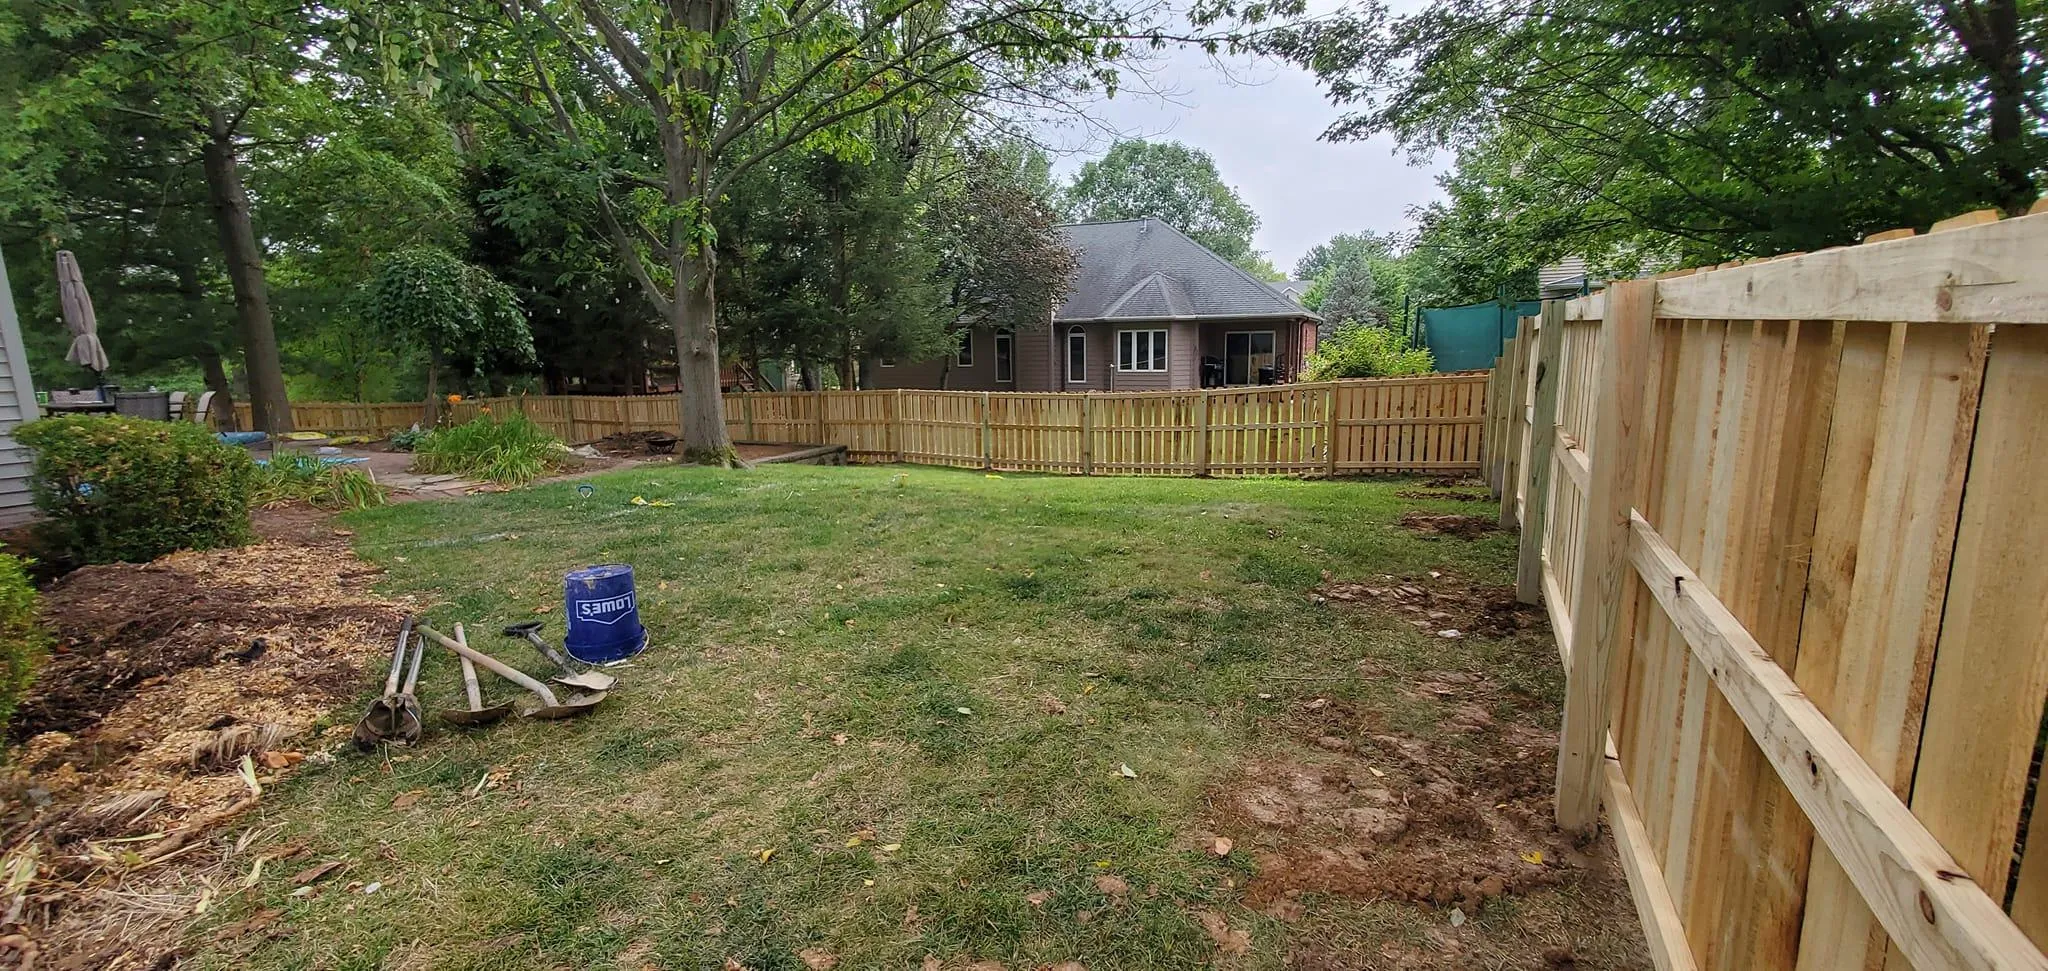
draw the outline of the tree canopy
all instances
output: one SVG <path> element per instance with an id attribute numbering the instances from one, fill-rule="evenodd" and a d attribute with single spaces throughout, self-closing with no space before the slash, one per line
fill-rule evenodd
<path id="1" fill-rule="evenodd" d="M 1272 269 L 1252 247 L 1259 219 L 1220 174 L 1209 153 L 1174 141 L 1129 140 L 1115 143 L 1102 158 L 1082 165 L 1064 192 L 1069 216 L 1076 221 L 1111 221 L 1154 217 L 1166 222 L 1224 258 L 1249 269 Z"/>

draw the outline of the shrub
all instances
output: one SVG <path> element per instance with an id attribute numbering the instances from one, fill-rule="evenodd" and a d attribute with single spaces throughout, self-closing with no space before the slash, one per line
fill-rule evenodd
<path id="1" fill-rule="evenodd" d="M 357 509 L 380 505 L 386 501 L 383 491 L 361 470 L 347 466 L 330 465 L 313 456 L 298 454 L 275 455 L 267 464 L 259 465 L 253 477 L 251 492 L 251 505 L 268 508 L 304 501 L 322 509 Z"/>
<path id="2" fill-rule="evenodd" d="M 416 423 L 410 427 L 392 435 L 389 440 L 390 447 L 395 451 L 408 452 L 413 452 L 427 433 Z"/>
<path id="3" fill-rule="evenodd" d="M 412 470 L 427 474 L 451 474 L 483 479 L 508 486 L 525 483 L 560 465 L 566 451 L 558 440 L 520 413 L 502 419 L 487 414 L 467 423 L 429 432 L 417 443 Z"/>
<path id="4" fill-rule="evenodd" d="M 1352 324 L 1339 327 L 1308 359 L 1304 374 L 1305 380 L 1322 381 L 1335 379 L 1428 374 L 1434 369 L 1433 356 L 1427 348 L 1409 347 L 1401 335 L 1382 327 L 1365 324 Z"/>
<path id="5" fill-rule="evenodd" d="M 48 635 L 40 625 L 37 615 L 37 596 L 26 571 L 27 561 L 7 554 L 0 554 L 0 727 L 4 727 L 31 683 L 36 669 L 48 649 Z"/>
<path id="6" fill-rule="evenodd" d="M 209 430 L 191 423 L 151 421 L 119 416 L 69 416 L 32 421 L 16 431 L 17 440 L 35 452 L 34 501 L 48 518 L 41 525 L 46 543 L 62 557 L 81 563 L 144 562 L 180 549 L 203 549 L 238 545 L 250 539 L 249 498 L 253 464 L 245 450 L 220 443 Z"/>

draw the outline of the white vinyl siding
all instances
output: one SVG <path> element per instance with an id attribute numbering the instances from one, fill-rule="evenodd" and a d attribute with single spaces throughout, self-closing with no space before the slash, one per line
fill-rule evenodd
<path id="1" fill-rule="evenodd" d="M 30 451 L 16 444 L 12 434 L 17 426 L 38 416 L 32 383 L 4 264 L 0 264 L 0 517 L 18 514 L 33 502 L 28 488 L 33 460 Z"/>
<path id="2" fill-rule="evenodd" d="M 1120 372 L 1165 372 L 1168 367 L 1168 332 L 1163 329 L 1153 330 L 1129 330 L 1117 332 L 1117 367 Z"/>

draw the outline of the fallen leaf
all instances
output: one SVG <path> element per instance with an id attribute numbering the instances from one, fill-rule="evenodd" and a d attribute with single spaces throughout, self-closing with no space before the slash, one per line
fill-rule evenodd
<path id="1" fill-rule="evenodd" d="M 1229 837 L 1218 836 L 1212 841 L 1210 849 L 1213 854 L 1219 857 L 1227 857 L 1235 845 Z"/>
<path id="2" fill-rule="evenodd" d="M 215 931 L 215 939 L 230 940 L 263 930 L 282 916 L 282 911 L 265 907 L 246 919 Z"/>
<path id="3" fill-rule="evenodd" d="M 1045 905 L 1053 896 L 1053 891 L 1047 890 L 1035 890 L 1024 895 L 1027 902 L 1034 906 L 1041 907 Z"/>
<path id="4" fill-rule="evenodd" d="M 550 612 L 555 606 L 551 603 L 536 606 L 531 612 L 537 614 Z"/>
<path id="5" fill-rule="evenodd" d="M 971 715 L 974 713 L 972 708 L 964 706 L 956 707 L 956 712 L 963 715 Z"/>
<path id="6" fill-rule="evenodd" d="M 1544 863 L 1544 855 L 1541 850 L 1534 850 L 1520 855 L 1522 860 L 1533 865 L 1540 865 Z"/>
<path id="7" fill-rule="evenodd" d="M 420 800 L 425 793 L 425 790 L 416 789 L 407 791 L 395 797 L 390 808 L 401 810 L 409 808 Z"/>
<path id="8" fill-rule="evenodd" d="M 942 964 L 935 956 L 927 955 L 923 960 L 921 971 L 942 971 Z"/>
<path id="9" fill-rule="evenodd" d="M 769 861 L 777 852 L 776 848 L 771 847 L 760 850 L 756 855 L 760 862 L 765 863 Z"/>
<path id="10" fill-rule="evenodd" d="M 1120 897 L 1128 893 L 1128 885 L 1126 881 L 1119 877 L 1109 874 L 1101 874 L 1094 877 L 1094 884 L 1101 893 L 1113 897 Z"/>
<path id="11" fill-rule="evenodd" d="M 835 746 L 844 746 L 849 740 L 849 735 L 845 733 L 839 733 L 832 736 L 832 741 Z"/>
<path id="12" fill-rule="evenodd" d="M 268 769 L 276 770 L 288 767 L 290 763 L 280 751 L 266 751 L 259 756 L 261 763 Z"/>
<path id="13" fill-rule="evenodd" d="M 1138 777 L 1138 773 L 1126 763 L 1120 765 L 1119 774 L 1125 778 L 1134 779 Z"/>
<path id="14" fill-rule="evenodd" d="M 1331 703 L 1328 698 L 1318 697 L 1306 703 L 1304 707 L 1309 710 L 1321 710 L 1327 708 Z"/>
<path id="15" fill-rule="evenodd" d="M 1463 636 L 1461 632 L 1455 629 L 1445 629 L 1437 632 L 1438 637 L 1446 639 L 1457 639 Z"/>
<path id="16" fill-rule="evenodd" d="M 1466 917 L 1462 909 L 1454 908 L 1450 911 L 1449 922 L 1451 926 L 1456 927 L 1462 926 L 1466 921 Z"/>
<path id="17" fill-rule="evenodd" d="M 1091 694 L 1097 686 L 1096 683 L 1091 682 L 1084 687 L 1082 694 L 1085 696 Z"/>
<path id="18" fill-rule="evenodd" d="M 1197 911 L 1195 916 L 1221 951 L 1230 954 L 1241 954 L 1249 951 L 1250 935 L 1248 931 L 1230 928 L 1225 917 L 1219 911 L 1205 910 Z"/>
<path id="19" fill-rule="evenodd" d="M 1387 774 L 1382 770 L 1376 767 L 1368 767 L 1371 774 L 1377 777 L 1383 777 Z"/>
<path id="20" fill-rule="evenodd" d="M 880 849 L 885 852 L 893 853 L 901 850 L 903 844 L 897 843 L 889 843 L 881 846 Z"/>
<path id="21" fill-rule="evenodd" d="M 292 876 L 291 882 L 296 886 L 303 886 L 319 880 L 331 874 L 344 865 L 344 861 L 336 860 L 314 865 Z"/>
<path id="22" fill-rule="evenodd" d="M 382 887 L 381 882 L 372 882 L 362 888 L 363 895 L 371 895 L 380 891 Z"/>
<path id="23" fill-rule="evenodd" d="M 724 962 L 722 971 L 750 971 L 747 967 L 731 957 L 727 957 Z"/>
<path id="24" fill-rule="evenodd" d="M 1077 961 L 1064 961 L 1058 963 L 1040 965 L 1036 971 L 1086 971 L 1085 965 Z"/>
<path id="25" fill-rule="evenodd" d="M 1048 694 L 1041 698 L 1040 703 L 1042 710 L 1049 714 L 1064 714 L 1067 710 L 1067 705 L 1056 696 Z"/>
<path id="26" fill-rule="evenodd" d="M 805 967 L 814 971 L 829 971 L 837 966 L 838 962 L 836 955 L 822 949 L 814 948 L 809 948 L 799 951 L 799 956 Z"/>
<path id="27" fill-rule="evenodd" d="M 863 887 L 872 887 L 875 885 L 875 881 L 872 879 L 863 879 Z"/>
<path id="28" fill-rule="evenodd" d="M 1211 570 L 1202 570 L 1199 574 L 1199 578 L 1204 581 L 1212 580 L 1213 574 Z"/>

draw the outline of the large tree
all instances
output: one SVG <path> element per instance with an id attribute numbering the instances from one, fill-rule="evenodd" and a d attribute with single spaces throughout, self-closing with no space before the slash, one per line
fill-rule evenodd
<path id="1" fill-rule="evenodd" d="M 701 460 L 731 460 L 721 403 L 714 208 L 750 170 L 797 150 L 859 158 L 871 148 L 854 121 L 888 107 L 996 87 L 1011 101 L 1056 96 L 1098 75 L 1131 28 L 1124 16 L 1091 0 L 896 0 L 886 3 L 742 0 L 519 0 L 468 4 L 420 0 L 419 5 L 363 5 L 347 43 L 382 43 L 387 59 L 429 69 L 448 96 L 490 111 L 536 151 L 550 152 L 591 220 L 674 333 L 680 382 L 681 435 L 686 453 Z"/>
<path id="2" fill-rule="evenodd" d="M 1922 224 L 1981 205 L 2021 211 L 2037 197 L 2047 165 L 2048 7 L 2024 0 L 1885 0 L 1847 5 L 1790 0 L 1441 0 L 1396 18 L 1377 6 L 1262 35 L 1260 44 L 1311 67 L 1350 113 L 1326 134 L 1339 139 L 1388 134 L 1416 150 L 1456 149 L 1466 193 L 1456 209 L 1495 195 L 1492 219 L 1520 224 L 1506 236 L 1538 242 L 1547 253 L 1579 252 L 1624 263 L 1646 259 L 1697 262 L 1846 243 L 1869 231 Z M 1243 13 L 1225 0 L 1206 14 Z"/>
<path id="3" fill-rule="evenodd" d="M 279 106 L 332 97 L 327 66 L 316 58 L 322 9 L 280 0 L 116 0 L 88 5 L 27 4 L 15 29 L 5 32 L 10 73 L 10 125 L 0 135 L 1 151 L 20 168 L 23 191 L 43 192 L 50 203 L 38 207 L 45 235 L 62 242 L 73 229 L 74 213 L 54 187 L 105 163 L 125 147 L 97 133 L 124 127 L 123 118 L 152 121 L 158 136 L 148 146 L 158 165 L 197 163 L 220 255 L 218 262 L 230 285 L 255 422 L 268 431 L 289 431 L 291 422 L 265 265 L 266 254 L 247 187 L 246 156 L 254 143 L 268 137 Z"/>
<path id="4" fill-rule="evenodd" d="M 1107 221 L 1157 217 L 1228 260 L 1250 264 L 1259 258 L 1251 243 L 1260 219 L 1223 179 L 1209 153 L 1175 141 L 1128 140 L 1113 145 L 1103 158 L 1082 165 L 1065 191 L 1069 215 L 1077 221 Z"/>

